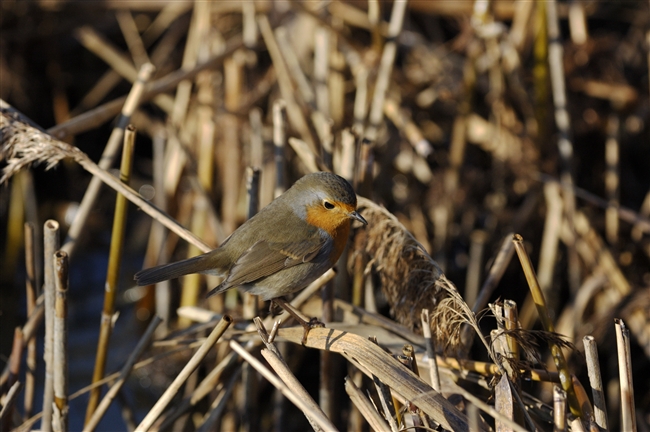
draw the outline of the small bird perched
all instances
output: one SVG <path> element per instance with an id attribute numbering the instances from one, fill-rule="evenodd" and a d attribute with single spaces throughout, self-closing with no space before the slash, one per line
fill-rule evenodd
<path id="1" fill-rule="evenodd" d="M 265 300 L 275 299 L 301 290 L 322 275 L 336 263 L 345 248 L 349 235 L 351 220 L 357 220 L 366 225 L 366 220 L 356 211 L 357 199 L 353 189 L 347 181 L 338 175 L 326 172 L 319 172 L 306 175 L 300 179 L 289 189 L 238 228 L 215 250 L 192 258 L 143 270 L 135 274 L 137 285 L 144 286 L 193 273 L 215 274 L 226 277 L 222 283 L 208 293 L 209 296 L 221 293 L 233 287 L 260 296 Z M 278 304 L 288 310 L 308 331 L 307 324 L 279 302 Z"/>

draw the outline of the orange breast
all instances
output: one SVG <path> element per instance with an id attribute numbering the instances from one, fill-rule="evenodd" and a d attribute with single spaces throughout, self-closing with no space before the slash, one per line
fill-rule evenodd
<path id="1" fill-rule="evenodd" d="M 307 207 L 306 222 L 312 225 L 322 229 L 328 233 L 333 238 L 333 251 L 330 260 L 333 265 L 340 257 L 346 245 L 348 239 L 350 228 L 350 221 L 349 217 L 345 212 L 328 210 L 319 205 Z"/>
<path id="2" fill-rule="evenodd" d="M 333 237 L 334 241 L 333 248 L 333 252 L 329 259 L 333 266 L 338 260 L 346 246 L 348 240 L 351 222 L 347 220 L 336 229 L 336 233 Z"/>

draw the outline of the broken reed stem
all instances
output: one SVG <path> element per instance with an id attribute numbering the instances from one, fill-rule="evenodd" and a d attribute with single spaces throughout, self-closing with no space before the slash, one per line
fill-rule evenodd
<path id="1" fill-rule="evenodd" d="M 43 417 L 41 423 L 41 428 L 44 432 L 48 432 L 52 430 L 52 420 L 54 393 L 54 355 L 53 350 L 56 289 L 54 259 L 54 254 L 59 248 L 59 225 L 57 221 L 53 220 L 47 220 L 44 225 L 44 296 L 45 318 L 45 346 L 44 350 L 45 372 L 45 378 L 43 400 Z"/>
<path id="2" fill-rule="evenodd" d="M 251 365 L 268 381 L 301 410 L 306 417 L 316 422 L 322 430 L 331 431 L 337 430 L 328 418 L 318 409 L 312 408 L 309 404 L 299 397 L 283 382 L 243 347 L 234 341 L 230 341 L 229 346 L 240 356 Z"/>
<path id="3" fill-rule="evenodd" d="M 515 360 L 519 360 L 520 356 L 520 349 L 516 339 L 510 333 L 510 332 L 519 330 L 518 311 L 516 302 L 509 300 L 504 300 L 503 307 L 505 322 L 505 328 L 508 332 L 506 334 L 506 340 L 508 347 L 509 355 Z"/>
<path id="4" fill-rule="evenodd" d="M 600 371 L 600 367 L 596 342 L 594 336 L 588 335 L 583 338 L 587 368 L 592 392 L 594 407 L 594 417 L 597 425 L 603 429 L 608 431 L 608 423 L 606 406 L 602 380 Z"/>
<path id="5" fill-rule="evenodd" d="M 111 133 L 99 162 L 98 167 L 103 170 L 108 170 L 112 165 L 122 143 L 125 129 L 127 127 L 131 117 L 140 103 L 147 83 L 155 70 L 154 66 L 150 64 L 144 64 L 139 72 L 137 79 L 128 95 L 116 124 Z M 86 224 L 90 212 L 94 204 L 100 190 L 102 181 L 94 175 L 88 186 L 71 225 L 62 249 L 71 257 L 73 256 L 75 247 L 79 238 Z"/>
<path id="6" fill-rule="evenodd" d="M 269 336 L 261 319 L 256 316 L 254 322 L 262 341 L 267 347 L 261 351 L 262 355 L 284 383 L 296 396 L 300 398 L 313 410 L 320 411 L 323 416 L 329 419 L 319 406 L 313 399 L 291 371 L 289 367 L 282 357 L 281 353 L 271 340 L 269 342 Z M 330 421 L 328 428 L 322 429 L 314 420 L 307 416 L 307 418 L 315 431 L 324 431 L 335 430 L 336 428 Z"/>
<path id="7" fill-rule="evenodd" d="M 353 404 L 361 413 L 373 430 L 377 431 L 388 430 L 393 430 L 385 421 L 377 411 L 372 403 L 356 385 L 352 379 L 349 376 L 345 378 L 345 389 Z"/>
<path id="8" fill-rule="evenodd" d="M 54 255 L 55 284 L 56 288 L 54 328 L 53 351 L 54 375 L 53 380 L 54 402 L 52 421 L 52 426 L 54 431 L 68 431 L 68 425 L 68 332 L 67 317 L 68 267 L 68 257 L 66 253 L 62 251 L 57 251 Z"/>
<path id="9" fill-rule="evenodd" d="M 120 271 L 126 227 L 128 203 L 124 195 L 118 193 L 116 198 L 106 278 L 104 294 L 104 302 L 100 320 L 99 336 L 93 373 L 92 382 L 100 381 L 104 376 L 113 324 L 113 318 L 117 296 Z M 126 129 L 124 137 L 120 173 L 120 180 L 123 184 L 129 185 L 132 167 L 132 161 L 136 132 L 134 126 L 130 125 Z M 85 424 L 87 425 L 100 399 L 101 387 L 96 387 L 90 392 L 88 404 L 86 410 Z"/>
<path id="10" fill-rule="evenodd" d="M 531 294 L 539 315 L 544 330 L 550 332 L 556 332 L 548 310 L 546 306 L 544 296 L 541 290 L 533 267 L 524 245 L 522 236 L 516 233 L 513 238 L 514 246 L 520 261 L 530 289 Z M 568 367 L 560 346 L 549 341 L 549 345 L 553 359 L 558 371 L 563 389 L 567 392 L 567 399 L 572 412 L 577 417 L 582 417 L 582 411 L 575 394 Z"/>
<path id="11" fill-rule="evenodd" d="M 622 319 L 616 318 L 614 321 L 616 334 L 620 389 L 621 395 L 621 430 L 630 431 L 636 431 L 636 416 L 632 372 L 632 368 L 630 348 L 630 334 L 628 329 Z"/>
<path id="12" fill-rule="evenodd" d="M 84 431 L 91 432 L 95 429 L 112 402 L 122 388 L 134 367 L 135 363 L 149 345 L 156 329 L 162 321 L 161 317 L 155 316 L 152 320 L 136 346 L 130 355 L 120 372 L 116 382 L 111 387 L 101 401 L 97 406 L 92 415 L 86 422 L 84 426 Z"/>
<path id="13" fill-rule="evenodd" d="M 566 392 L 558 385 L 553 385 L 553 432 L 566 432 L 567 428 L 566 405 Z"/>
<path id="14" fill-rule="evenodd" d="M 156 420 L 165 409 L 185 382 L 194 371 L 230 325 L 233 321 L 229 315 L 224 315 L 201 346 L 187 363 L 181 371 L 145 417 L 136 429 L 136 432 L 143 432 L 148 431 Z"/>
<path id="15" fill-rule="evenodd" d="M 28 317 L 32 316 L 36 308 L 36 274 L 35 237 L 35 225 L 31 222 L 26 222 L 24 226 L 25 257 L 26 277 L 26 308 Z M 24 408 L 24 418 L 30 418 L 33 412 L 35 378 L 34 374 L 37 366 L 37 357 L 36 338 L 32 337 L 24 341 L 27 345 L 25 381 Z"/>
<path id="16" fill-rule="evenodd" d="M 421 313 L 422 330 L 426 345 L 426 352 L 428 360 L 430 381 L 433 389 L 439 393 L 441 390 L 441 384 L 436 359 L 435 349 L 431 331 L 431 321 L 428 309 L 423 309 Z"/>

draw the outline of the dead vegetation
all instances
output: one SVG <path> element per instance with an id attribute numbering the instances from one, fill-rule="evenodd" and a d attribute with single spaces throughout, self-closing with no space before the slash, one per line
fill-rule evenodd
<path id="1" fill-rule="evenodd" d="M 0 100 L 2 264 L 2 354 L 7 359 L 1 382 L 1 430 L 67 430 L 105 428 L 160 430 L 414 430 L 647 430 L 650 391 L 645 372 L 650 362 L 650 134 L 649 119 L 650 14 L 646 3 L 525 2 L 370 2 L 204 2 L 2 3 L 0 43 Z M 327 328 L 312 330 L 303 348 L 301 328 L 289 327 L 286 313 L 274 318 L 256 298 L 232 292 L 205 301 L 204 294 L 219 282 L 199 274 L 145 288 L 133 287 L 132 274 L 139 269 L 208 251 L 301 175 L 314 170 L 333 170 L 353 183 L 367 227 L 354 226 L 348 249 L 338 265 L 291 301 L 307 316 L 319 316 Z M 82 354 L 82 329 L 102 323 L 90 349 Z M 46 364 L 37 355 L 37 343 L 44 345 Z M 96 254 L 109 264 L 92 264 Z"/>

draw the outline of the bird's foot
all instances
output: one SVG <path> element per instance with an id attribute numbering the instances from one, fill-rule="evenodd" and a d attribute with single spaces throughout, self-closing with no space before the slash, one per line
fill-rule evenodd
<path id="1" fill-rule="evenodd" d="M 308 321 L 301 320 L 300 323 L 303 327 L 304 330 L 302 339 L 301 344 L 304 345 L 306 344 L 307 338 L 310 330 L 314 328 L 324 328 L 325 324 L 314 317 L 313 317 Z"/>

